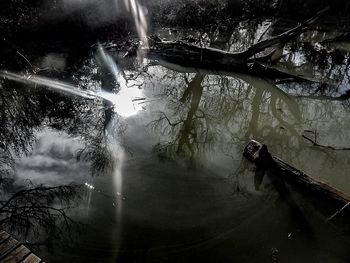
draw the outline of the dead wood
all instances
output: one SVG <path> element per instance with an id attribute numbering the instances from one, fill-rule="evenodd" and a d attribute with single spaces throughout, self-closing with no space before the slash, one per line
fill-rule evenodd
<path id="1" fill-rule="evenodd" d="M 252 140 L 248 144 L 244 150 L 243 155 L 250 161 L 256 164 L 257 168 L 267 169 L 271 169 L 276 174 L 289 184 L 294 185 L 312 195 L 322 199 L 323 200 L 331 201 L 333 203 L 338 206 L 343 207 L 350 202 L 350 197 L 344 193 L 332 187 L 325 183 L 315 179 L 307 175 L 301 171 L 293 167 L 277 157 L 270 154 L 267 148 L 267 146 L 256 141 Z"/>
<path id="2" fill-rule="evenodd" d="M 315 139 L 309 138 L 308 136 L 304 135 L 302 135 L 303 138 L 307 140 L 313 144 L 313 146 L 318 146 L 316 147 L 324 148 L 336 151 L 346 151 L 350 150 L 350 148 L 348 147 L 337 147 L 329 145 L 326 145 L 320 144 L 317 142 L 316 133 L 315 134 Z"/>
<path id="3" fill-rule="evenodd" d="M 273 68 L 268 64 L 272 62 L 272 57 L 279 53 L 276 49 L 281 49 L 287 42 L 296 38 L 301 34 L 309 29 L 311 25 L 315 23 L 320 16 L 326 12 L 329 8 L 325 8 L 319 12 L 314 16 L 295 27 L 281 34 L 271 38 L 258 42 L 242 52 L 234 53 L 208 47 L 204 47 L 182 41 L 163 41 L 158 38 L 154 38 L 149 41 L 149 47 L 139 48 L 138 54 L 152 60 L 164 61 L 170 63 L 177 64 L 185 67 L 208 68 L 234 72 L 253 75 L 261 77 L 276 79 L 292 79 L 296 81 L 310 81 L 310 79 L 299 76 Z M 266 56 L 257 60 L 255 56 L 267 49 L 272 47 L 276 48 Z M 128 51 L 127 56 L 132 52 Z"/>

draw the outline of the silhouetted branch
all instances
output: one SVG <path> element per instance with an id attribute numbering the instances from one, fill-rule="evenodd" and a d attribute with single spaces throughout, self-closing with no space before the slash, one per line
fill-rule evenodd
<path id="1" fill-rule="evenodd" d="M 70 209 L 73 201 L 78 195 L 80 186 L 74 184 L 61 186 L 50 187 L 46 187 L 42 185 L 35 186 L 30 184 L 32 188 L 21 190 L 16 192 L 10 197 L 5 200 L 0 200 L 0 228 L 8 228 L 21 234 L 27 236 L 36 235 L 44 231 L 50 237 L 54 237 L 61 233 L 63 229 L 70 230 L 71 225 L 75 223 L 67 214 L 67 210 Z"/>
<path id="2" fill-rule="evenodd" d="M 302 135 L 303 138 L 311 142 L 313 145 L 314 146 L 325 148 L 333 150 L 350 150 L 350 147 L 336 147 L 328 145 L 324 145 L 317 143 L 316 133 L 315 135 L 315 139 L 312 139 L 306 136 L 307 135 Z"/>
<path id="3" fill-rule="evenodd" d="M 263 63 L 257 62 L 255 55 L 259 54 L 269 48 L 275 48 L 270 54 L 259 58 L 263 62 L 271 62 L 273 56 L 280 58 L 279 54 L 282 50 L 284 45 L 289 41 L 294 39 L 304 32 L 308 30 L 313 23 L 330 8 L 326 7 L 311 18 L 301 23 L 297 26 L 281 34 L 265 40 L 258 42 L 242 52 L 233 53 L 209 47 L 204 47 L 184 41 L 163 41 L 157 38 L 150 39 L 150 48 L 139 48 L 138 53 L 152 60 L 164 61 L 168 63 L 176 64 L 187 67 L 206 68 L 212 68 L 234 72 L 255 75 L 275 79 L 293 79 L 297 81 L 316 81 L 305 76 L 285 72 L 279 69 L 272 67 L 267 63 Z M 134 55 L 137 55 L 135 50 Z"/>

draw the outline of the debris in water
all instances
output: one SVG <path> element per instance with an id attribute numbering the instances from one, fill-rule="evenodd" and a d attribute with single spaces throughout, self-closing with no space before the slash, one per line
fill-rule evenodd
<path id="1" fill-rule="evenodd" d="M 274 262 L 278 262 L 278 258 L 279 250 L 277 248 L 273 248 L 271 249 L 272 261 Z"/>
<path id="2" fill-rule="evenodd" d="M 89 184 L 86 182 L 85 181 L 85 186 L 86 186 L 91 189 L 95 189 L 95 187 L 94 186 Z"/>

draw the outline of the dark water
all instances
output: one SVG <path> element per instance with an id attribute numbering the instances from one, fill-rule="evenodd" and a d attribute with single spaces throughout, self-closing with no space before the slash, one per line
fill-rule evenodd
<path id="1" fill-rule="evenodd" d="M 345 43 L 333 43 L 321 48 L 317 42 L 337 34 L 333 27 L 330 31 L 318 30 L 302 36 L 299 42 L 284 48 L 285 57 L 279 66 L 287 71 L 293 70 L 315 81 L 313 84 L 276 84 L 265 79 L 212 70 L 187 69 L 166 65 L 153 64 L 145 59 L 140 67 L 139 61 L 120 61 L 115 65 L 108 59 L 109 53 L 115 60 L 117 53 L 112 50 L 101 52 L 92 47 L 91 53 L 79 66 L 69 67 L 66 53 L 49 53 L 37 58 L 34 65 L 43 69 L 36 74 L 47 78 L 21 78 L 16 74 L 1 81 L 1 141 L 2 158 L 12 157 L 10 162 L 3 161 L 2 171 L 12 177 L 16 186 L 23 185 L 27 179 L 36 184 L 61 185 L 74 182 L 84 186 L 82 197 L 68 213 L 74 220 L 84 223 L 80 231 L 73 229 L 62 234 L 72 236 L 70 241 L 55 242 L 51 248 L 33 246 L 34 250 L 47 262 L 327 262 L 346 262 L 350 260 L 348 226 L 325 221 L 338 207 L 318 208 L 316 200 L 292 190 L 288 200 L 281 198 L 266 174 L 260 186 L 254 179 L 256 169 L 243 158 L 242 151 L 251 138 L 265 143 L 278 156 L 312 176 L 350 194 L 350 182 L 347 171 L 350 167 L 349 152 L 315 147 L 301 135 L 316 136 L 319 144 L 349 147 L 349 109 L 346 95 L 349 88 L 348 64 L 349 50 Z M 271 21 L 249 21 L 237 25 L 235 32 L 214 32 L 203 37 L 208 45 L 236 52 L 257 40 Z M 169 39 L 190 33 L 172 29 L 160 29 L 158 33 Z M 64 86 L 67 82 L 75 86 Z"/>

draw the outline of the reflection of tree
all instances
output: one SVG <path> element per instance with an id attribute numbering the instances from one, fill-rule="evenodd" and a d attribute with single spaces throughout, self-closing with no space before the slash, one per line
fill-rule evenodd
<path id="1" fill-rule="evenodd" d="M 176 105 L 176 101 L 173 106 L 180 111 L 176 113 L 181 115 L 180 120 L 174 123 L 172 123 L 166 113 L 162 112 L 158 120 L 154 121 L 153 124 L 159 127 L 163 125 L 169 125 L 174 133 L 175 130 L 176 135 L 172 142 L 168 142 L 164 145 L 169 149 L 170 145 L 176 154 L 177 155 L 184 156 L 188 156 L 192 163 L 196 154 L 200 148 L 199 147 L 200 144 L 207 145 L 209 142 L 208 130 L 206 128 L 206 117 L 199 107 L 201 103 L 203 91 L 203 87 L 202 83 L 206 75 L 196 74 L 189 83 L 186 76 L 184 82 L 188 84 L 182 94 L 179 102 L 183 106 Z M 182 106 L 185 109 L 181 109 Z"/>
<path id="2" fill-rule="evenodd" d="M 206 77 L 201 73 L 195 75 L 183 91 L 176 93 L 175 96 L 180 96 L 176 102 L 175 98 L 170 106 L 175 112 L 167 113 L 162 112 L 161 116 L 156 121 L 158 126 L 162 126 L 164 132 L 174 133 L 177 129 L 177 135 L 173 142 L 176 146 L 176 153 L 188 152 L 192 157 L 197 152 L 203 152 L 210 142 L 216 141 L 222 143 L 228 133 L 237 142 L 245 142 L 251 138 L 256 138 L 264 134 L 265 140 L 270 137 L 274 140 L 277 134 L 282 135 L 281 140 L 287 136 L 300 136 L 293 125 L 299 122 L 301 117 L 299 107 L 295 100 L 280 90 L 270 82 L 264 80 L 242 76 L 238 76 L 233 78 L 222 76 L 209 75 Z M 274 123 L 273 127 L 269 126 L 264 119 L 272 117 Z M 247 108 L 249 101 L 251 102 L 250 112 Z M 286 108 L 288 112 L 281 112 L 281 108 Z M 222 130 L 221 124 L 225 128 Z"/>
<path id="3" fill-rule="evenodd" d="M 246 75 L 221 73 L 217 72 L 203 71 L 196 75 L 191 82 L 187 81 L 190 72 L 199 72 L 197 70 L 164 64 L 165 66 L 180 72 L 189 72 L 182 75 L 169 71 L 161 78 L 161 82 L 177 83 L 174 87 L 163 92 L 172 103 L 168 103 L 168 110 L 163 111 L 155 122 L 162 132 L 169 135 L 171 139 L 163 145 L 176 145 L 176 149 L 166 150 L 166 154 L 185 152 L 190 155 L 203 151 L 209 144 L 209 140 L 203 140 L 201 144 L 196 140 L 201 133 L 210 134 L 213 141 L 221 142 L 218 134 L 229 133 L 233 142 L 222 146 L 227 154 L 234 149 L 242 149 L 244 144 L 250 139 L 254 138 L 273 145 L 275 151 L 279 152 L 281 156 L 289 156 L 289 159 L 299 160 L 301 152 L 305 143 L 301 136 L 303 132 L 302 127 L 307 129 L 316 124 L 319 118 L 331 117 L 335 123 L 342 119 L 332 112 L 327 102 L 316 111 L 303 99 L 297 96 L 324 99 L 333 98 L 337 100 L 347 101 L 348 95 L 339 94 L 340 89 L 348 84 L 348 51 L 344 54 L 336 49 L 329 49 L 315 44 L 327 37 L 322 29 L 316 28 L 302 36 L 285 47 L 285 54 L 276 67 L 288 72 L 295 70 L 297 74 L 306 74 L 314 82 L 296 83 L 288 83 L 288 81 L 274 81 L 256 78 Z M 252 25 L 242 24 L 238 25 L 230 39 L 219 31 L 212 32 L 215 37 L 210 39 L 208 46 L 217 46 L 223 49 L 236 50 L 241 46 L 250 45 L 261 37 L 262 24 L 258 22 Z M 201 99 L 197 106 L 188 99 L 193 91 L 191 87 L 200 74 L 208 76 L 203 79 L 201 84 L 202 88 Z M 285 29 L 274 23 L 264 34 L 269 35 Z M 220 42 L 223 38 L 230 41 L 228 47 Z M 193 115 L 191 105 L 196 107 L 196 114 Z M 342 83 L 337 88 L 333 83 Z M 178 89 L 183 86 L 187 86 L 185 90 Z M 327 115 L 320 116 L 319 112 L 323 112 Z M 235 38 L 235 34 L 243 34 Z M 224 131 L 217 132 L 223 127 Z"/>
<path id="4" fill-rule="evenodd" d="M 293 89 L 288 90 L 291 84 L 277 84 L 272 81 L 244 75 L 205 71 L 176 67 L 177 71 L 188 73 L 178 73 L 163 68 L 161 76 L 153 76 L 153 82 L 161 81 L 170 84 L 160 91 L 167 104 L 156 120 L 152 122 L 153 128 L 161 134 L 160 143 L 157 147 L 161 158 L 176 158 L 179 153 L 192 161 L 200 161 L 203 166 L 209 163 L 203 160 L 213 155 L 231 156 L 234 160 L 234 167 L 238 167 L 235 179 L 237 184 L 237 189 L 243 190 L 247 181 L 245 172 L 248 168 L 246 162 L 241 162 L 241 153 L 246 143 L 252 138 L 263 142 L 270 146 L 273 151 L 284 159 L 300 167 L 300 164 L 305 164 L 305 153 L 310 150 L 318 152 L 319 158 L 324 159 L 324 165 L 331 165 L 336 159 L 336 153 L 321 149 L 310 149 L 310 145 L 302 138 L 304 130 L 320 126 L 320 121 L 331 120 L 332 125 L 343 125 L 344 115 L 334 112 L 336 105 L 328 100 L 323 101 L 313 101 L 313 96 L 298 97 L 297 95 L 307 84 L 295 85 Z M 198 93 L 194 94 L 197 86 Z M 288 91 L 295 94 L 290 95 Z M 171 84 L 175 83 L 175 87 Z"/>
<path id="5" fill-rule="evenodd" d="M 25 94 L 20 94 L 14 90 L 9 83 L 4 83 L 1 86 L 1 107 L 0 118 L 2 124 L 0 128 L 0 138 L 3 150 L 8 151 L 10 149 L 17 154 L 27 150 L 34 142 L 34 130 L 43 119 L 40 115 L 40 109 L 33 99 L 34 96 L 24 91 Z M 32 109 L 34 110 L 27 110 Z"/>
<path id="6" fill-rule="evenodd" d="M 72 222 L 68 212 L 78 195 L 80 186 L 76 185 L 69 185 L 49 186 L 29 184 L 22 185 L 17 181 L 15 185 L 14 179 L 16 172 L 14 168 L 15 159 L 25 154 L 29 154 L 36 141 L 36 135 L 45 127 L 64 132 L 73 137 L 78 137 L 86 146 L 78 152 L 78 158 L 83 159 L 91 164 L 91 174 L 102 174 L 109 173 L 115 164 L 109 145 L 111 136 L 117 137 L 126 129 L 118 119 L 114 117 L 112 105 L 102 100 L 89 100 L 72 97 L 10 81 L 4 80 L 0 82 L 0 119 L 2 123 L 0 130 L 0 185 L 2 194 L 0 198 L 0 228 L 5 228 L 17 233 L 30 240 L 34 237 L 47 238 L 55 238 L 70 228 Z"/>
<path id="7" fill-rule="evenodd" d="M 0 204 L 0 227 L 3 229 L 9 229 L 13 232 L 31 238 L 39 236 L 39 234 L 42 239 L 43 235 L 46 239 L 59 238 L 62 233 L 62 231 L 69 230 L 73 222 L 71 218 L 67 215 L 67 211 L 72 204 L 72 200 L 76 197 L 79 187 L 75 185 L 68 185 L 53 187 L 47 187 L 40 185 L 30 185 L 19 191 L 17 190 L 12 195 L 8 194 L 8 186 L 0 181 L 0 186 L 2 190 L 2 194 Z"/>
<path id="8" fill-rule="evenodd" d="M 62 97 L 48 93 L 43 96 L 35 91 L 26 89 L 24 86 L 4 81 L 1 83 L 0 94 L 0 118 L 2 122 L 0 129 L 0 136 L 1 140 L 0 151 L 0 186 L 1 190 L 0 207 L 0 227 L 3 229 L 8 229 L 20 235 L 26 236 L 29 240 L 41 231 L 44 237 L 57 237 L 62 228 L 67 228 L 71 221 L 67 214 L 67 209 L 72 203 L 78 191 L 78 186 L 71 185 L 52 187 L 30 184 L 23 186 L 19 186 L 18 183 L 14 184 L 14 158 L 23 154 L 28 154 L 36 139 L 36 134 L 41 128 L 44 123 L 56 127 L 60 126 L 56 119 L 60 111 L 60 116 L 65 116 L 71 104 L 62 106 Z M 56 107 L 48 108 L 50 104 L 57 105 Z M 64 117 L 61 124 L 67 120 Z M 39 224 L 41 228 L 37 227 Z"/>
<path id="9" fill-rule="evenodd" d="M 201 74 L 197 74 L 189 84 L 187 88 L 184 93 L 183 97 L 181 98 L 181 102 L 186 101 L 190 96 L 190 107 L 188 111 L 187 116 L 183 122 L 181 130 L 179 134 L 178 145 L 177 153 L 179 154 L 185 150 L 185 147 L 193 156 L 194 152 L 193 145 L 197 143 L 197 132 L 195 126 L 195 121 L 196 113 L 198 109 L 202 94 L 203 88 L 201 84 L 203 80 L 204 76 L 200 75 Z"/>
<path id="10" fill-rule="evenodd" d="M 318 120 L 331 119 L 340 126 L 343 118 L 333 113 L 327 100 L 329 99 L 344 101 L 344 106 L 349 100 L 349 91 L 344 94 L 338 94 L 344 91 L 345 87 L 348 91 L 349 81 L 348 67 L 349 56 L 348 52 L 342 53 L 337 48 L 326 46 L 321 42 L 327 34 L 322 28 L 316 28 L 310 33 L 305 33 L 297 40 L 285 47 L 285 55 L 277 67 L 296 74 L 303 74 L 316 83 L 307 82 L 303 84 L 297 83 L 283 84 L 281 80 L 278 86 L 265 80 L 253 81 L 246 76 L 240 79 L 247 83 L 249 87 L 245 87 L 246 98 L 242 98 L 235 91 L 229 92 L 222 92 L 225 82 L 228 78 L 222 77 L 223 83 L 212 86 L 211 90 L 220 89 L 221 97 L 231 98 L 231 104 L 217 103 L 211 103 L 210 108 L 204 108 L 207 101 L 206 96 L 209 92 L 205 87 L 198 108 L 209 121 L 208 128 L 213 130 L 215 126 L 225 127 L 226 130 L 231 131 L 232 139 L 236 147 L 240 149 L 251 138 L 259 139 L 266 143 L 274 145 L 276 151 L 294 160 L 300 160 L 301 152 L 305 142 L 301 139 L 302 127 L 307 128 L 317 124 Z M 179 134 L 176 127 L 182 125 L 185 119 L 185 114 L 178 110 L 179 106 L 174 107 L 176 114 L 163 112 L 157 122 L 161 120 L 164 125 L 160 125 L 163 133 L 167 132 L 173 138 L 172 133 Z M 240 50 L 234 46 L 242 47 L 241 42 L 253 44 L 258 33 L 255 27 L 243 25 L 242 29 L 238 27 L 233 30 L 232 39 L 239 39 L 228 44 L 230 50 Z M 317 112 L 309 103 L 313 99 L 326 100 L 322 105 L 316 106 Z M 209 46 L 215 46 L 226 50 L 226 46 L 221 43 L 209 43 Z M 273 4 L 273 8 L 282 8 L 282 0 Z M 326 156 L 334 160 L 333 154 L 322 150 Z M 234 119 L 237 124 L 227 121 L 227 115 Z M 219 101 L 219 96 L 213 96 L 210 101 Z M 270 31 L 277 31 L 282 29 L 272 26 Z M 311 100 L 298 99 L 299 94 Z M 184 96 L 185 98 L 191 89 L 185 89 Z M 228 144 L 228 151 L 232 151 L 232 144 Z M 214 34 L 216 39 L 220 39 L 220 34 Z M 214 119 L 213 112 L 220 112 Z M 228 105 L 227 110 L 223 110 L 223 105 Z M 278 92 L 281 87 L 285 92 Z M 244 104 L 240 109 L 238 104 Z M 214 75 L 207 78 L 214 79 Z M 178 97 L 178 93 L 171 91 Z M 235 83 L 233 87 L 240 86 Z M 319 112 L 325 113 L 320 116 Z M 171 67 L 176 70 L 176 66 Z M 267 3 L 268 6 L 273 3 Z M 181 140 L 185 142 L 190 140 Z M 232 106 L 233 102 L 236 107 Z"/>
<path id="11" fill-rule="evenodd" d="M 77 156 L 78 160 L 83 160 L 90 163 L 90 170 L 92 175 L 108 175 L 115 169 L 116 163 L 116 157 L 111 146 L 115 146 L 116 143 L 121 144 L 120 137 L 125 132 L 126 126 L 121 121 L 118 116 L 114 111 L 114 106 L 110 101 L 102 100 L 103 109 L 101 111 L 99 116 L 95 116 L 93 129 L 85 129 L 78 134 L 87 142 L 85 147 L 79 150 Z M 99 69 L 99 73 L 97 78 L 101 80 L 101 89 L 106 92 L 114 92 L 118 93 L 120 89 L 119 83 L 117 82 L 116 77 L 106 63 L 98 57 Z"/>
<path id="12" fill-rule="evenodd" d="M 273 146 L 274 151 L 298 162 L 303 143 L 301 139 L 301 122 L 306 126 L 311 126 L 319 119 L 331 119 L 340 126 L 342 121 L 342 116 L 338 116 L 326 102 L 316 110 L 312 110 L 308 100 L 291 96 L 284 91 L 293 92 L 293 96 L 306 93 L 324 94 L 331 91 L 307 84 L 304 89 L 300 84 L 277 85 L 267 80 L 241 75 L 235 75 L 217 72 L 179 73 L 161 68 L 160 73 L 165 72 L 163 76 L 153 76 L 148 73 L 149 80 L 160 78 L 162 82 L 170 83 L 169 87 L 165 88 L 162 95 L 166 98 L 167 104 L 153 124 L 157 131 L 160 130 L 166 141 L 159 146 L 161 157 L 180 157 L 188 158 L 192 164 L 209 150 L 237 159 L 248 140 L 253 138 Z M 78 153 L 78 159 L 91 163 L 91 171 L 93 175 L 108 174 L 116 167 L 115 158 L 110 147 L 125 130 L 109 103 L 105 101 L 87 101 L 60 95 L 49 91 L 43 92 L 10 82 L 3 82 L 0 89 L 0 119 L 2 124 L 0 128 L 0 171 L 3 181 L 4 189 L 12 190 L 11 177 L 13 173 L 13 154 L 19 155 L 29 152 L 36 139 L 35 134 L 44 126 L 68 133 L 68 135 L 81 138 L 85 145 Z M 343 58 L 338 57 L 338 62 L 328 67 L 327 60 L 332 56 L 324 51 L 317 51 L 313 45 L 301 44 L 293 52 L 300 48 L 308 61 L 304 65 L 300 66 L 300 70 L 310 67 L 314 71 L 313 63 L 328 78 L 341 76 L 348 78 L 348 64 L 344 69 L 341 60 L 349 60 L 348 55 Z M 208 43 L 212 46 L 224 47 L 230 51 L 237 51 L 239 47 L 253 44 L 257 35 L 257 29 L 261 27 L 259 23 L 255 23 L 245 31 L 246 24 L 239 24 L 240 28 L 231 32 L 215 32 L 208 34 L 207 39 L 218 39 L 227 43 Z M 33 195 L 23 191 L 24 195 L 15 199 L 7 213 L 13 214 L 13 218 L 20 218 L 27 213 L 29 224 L 18 222 L 21 227 L 31 226 L 30 216 L 36 213 L 43 214 L 43 224 L 50 226 L 54 225 L 46 215 L 60 215 L 62 210 L 39 210 L 46 206 L 38 200 L 39 208 L 30 213 L 26 210 L 27 202 L 36 203 Z M 32 186 L 33 192 L 43 195 L 42 201 L 56 209 L 52 204 L 64 197 L 72 197 L 72 192 L 67 193 L 66 188 L 48 189 Z M 108 92 L 119 91 L 114 76 L 108 70 L 102 69 L 97 78 Z M 297 63 L 292 55 L 284 57 L 284 67 L 288 69 L 288 64 Z M 135 80 L 143 77 L 147 74 L 143 72 L 131 77 Z M 328 157 L 329 153 L 322 149 L 317 149 Z M 11 222 L 4 212 L 6 225 Z M 242 163 L 242 170 L 248 168 Z M 331 61 L 336 61 L 334 53 Z M 95 74 L 88 71 L 89 76 Z M 13 209 L 18 204 L 18 210 Z M 255 185 L 259 184 L 258 177 Z M 308 121 L 304 120 L 308 114 Z"/>
<path id="13" fill-rule="evenodd" d="M 120 140 L 120 135 L 124 133 L 126 126 L 120 122 L 120 120 L 116 117 L 112 119 L 108 114 L 111 109 L 107 109 L 104 113 L 108 115 L 103 115 L 100 123 L 101 127 L 93 131 L 87 132 L 82 133 L 81 135 L 85 141 L 85 147 L 79 150 L 77 154 L 78 160 L 82 160 L 88 162 L 90 165 L 90 171 L 93 176 L 100 175 L 110 175 L 116 167 L 116 157 L 114 151 L 116 149 L 111 149 L 111 146 L 113 146 L 117 143 L 124 146 Z"/>

